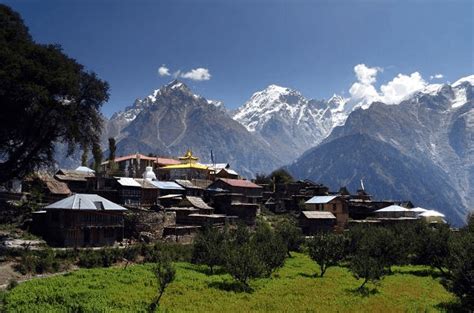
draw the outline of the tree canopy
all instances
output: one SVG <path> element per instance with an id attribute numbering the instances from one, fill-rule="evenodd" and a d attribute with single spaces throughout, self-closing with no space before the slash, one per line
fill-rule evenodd
<path id="1" fill-rule="evenodd" d="M 98 78 L 96 74 L 85 70 L 84 66 L 64 54 L 60 46 L 48 44 L 39 44 L 34 41 L 19 15 L 7 6 L 0 4 L 0 99 L 2 113 L 0 116 L 0 183 L 4 182 L 16 177 L 20 178 L 40 167 L 50 165 L 54 162 L 53 157 L 56 143 L 61 142 L 68 145 L 68 154 L 72 154 L 77 146 L 84 147 L 98 144 L 102 128 L 102 117 L 99 109 L 109 96 L 107 82 Z"/>

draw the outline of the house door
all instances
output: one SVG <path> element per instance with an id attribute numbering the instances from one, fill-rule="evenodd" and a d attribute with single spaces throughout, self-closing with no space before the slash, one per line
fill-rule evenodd
<path id="1" fill-rule="evenodd" d="M 84 245 L 88 245 L 90 242 L 90 236 L 91 236 L 90 232 L 90 228 L 85 228 L 84 231 Z"/>

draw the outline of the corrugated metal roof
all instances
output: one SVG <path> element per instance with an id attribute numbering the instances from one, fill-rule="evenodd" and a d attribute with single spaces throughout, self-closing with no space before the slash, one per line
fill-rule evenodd
<path id="1" fill-rule="evenodd" d="M 95 194 L 74 194 L 74 195 L 56 202 L 45 207 L 45 209 L 63 209 L 86 210 L 96 210 L 123 211 L 127 210 L 127 209 L 102 197 Z"/>
<path id="2" fill-rule="evenodd" d="M 377 212 L 403 212 L 412 211 L 408 209 L 397 205 L 390 205 L 390 206 L 374 211 Z"/>
<path id="3" fill-rule="evenodd" d="M 141 188 L 150 189 L 157 189 L 157 187 L 156 186 L 152 184 L 150 180 L 146 179 L 135 178 L 134 180 L 138 183 L 140 184 Z"/>
<path id="4" fill-rule="evenodd" d="M 247 180 L 237 179 L 220 178 L 219 180 L 220 180 L 231 186 L 237 187 L 250 188 L 264 188 L 252 182 Z"/>
<path id="5" fill-rule="evenodd" d="M 311 219 L 336 219 L 336 218 L 331 212 L 323 211 L 303 211 L 301 212 L 306 218 Z"/>
<path id="6" fill-rule="evenodd" d="M 185 190 L 183 187 L 174 182 L 168 181 L 151 181 L 151 183 L 160 189 L 175 190 Z"/>
<path id="7" fill-rule="evenodd" d="M 139 183 L 132 178 L 126 177 L 119 177 L 117 181 L 121 186 L 134 187 L 141 187 L 140 183 Z"/>
<path id="8" fill-rule="evenodd" d="M 91 173 L 95 173 L 95 171 L 85 166 L 80 166 L 76 168 L 75 171 L 82 172 Z"/>
<path id="9" fill-rule="evenodd" d="M 324 204 L 328 203 L 339 196 L 340 195 L 335 195 L 331 196 L 315 196 L 304 203 L 308 204 Z"/>

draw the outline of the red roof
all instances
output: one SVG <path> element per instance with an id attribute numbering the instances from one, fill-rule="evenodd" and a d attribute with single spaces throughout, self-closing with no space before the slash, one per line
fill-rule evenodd
<path id="1" fill-rule="evenodd" d="M 218 180 L 220 180 L 231 186 L 235 187 L 252 188 L 264 188 L 250 181 L 241 179 L 235 179 L 221 178 Z"/>
<path id="2" fill-rule="evenodd" d="M 182 163 L 178 160 L 173 159 L 169 158 L 165 158 L 157 157 L 155 163 L 156 163 L 161 166 L 174 165 Z"/>
<path id="3" fill-rule="evenodd" d="M 147 160 L 152 161 L 160 166 L 162 166 L 180 164 L 181 162 L 177 160 L 169 158 L 155 157 L 151 157 L 146 155 L 140 154 L 133 154 L 131 155 L 121 156 L 114 159 L 116 160 L 114 160 L 116 163 L 132 159 L 136 159 L 140 158 L 142 160 Z M 108 161 L 104 161 L 106 162 L 102 162 L 103 165 L 108 163 Z"/>

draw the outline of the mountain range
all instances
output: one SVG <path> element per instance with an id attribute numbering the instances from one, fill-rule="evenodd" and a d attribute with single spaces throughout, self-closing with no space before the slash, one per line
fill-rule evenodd
<path id="1" fill-rule="evenodd" d="M 342 185 L 355 190 L 362 178 L 369 191 L 377 198 L 402 200 L 411 199 L 417 204 L 445 212 L 451 221 L 460 223 L 468 208 L 473 208 L 474 164 L 474 123 L 473 94 L 474 76 L 470 76 L 451 84 L 433 84 L 411 95 L 399 104 L 390 105 L 379 102 L 362 106 L 336 94 L 328 100 L 306 99 L 298 90 L 272 85 L 253 94 L 247 102 L 234 111 L 227 110 L 222 102 L 208 99 L 195 94 L 182 82 L 175 80 L 133 103 L 104 122 L 104 150 L 109 137 L 116 137 L 118 155 L 140 152 L 175 157 L 181 155 L 189 148 L 204 162 L 211 162 L 211 150 L 216 162 L 228 162 L 245 177 L 253 177 L 257 173 L 268 173 L 284 165 L 296 178 L 308 178 L 328 185 L 335 191 Z M 70 158 L 60 163 L 70 165 L 76 158 Z"/>
<path id="2" fill-rule="evenodd" d="M 433 208 L 445 213 L 450 221 L 460 225 L 464 220 L 467 209 L 473 209 L 474 199 L 474 104 L 473 95 L 474 75 L 459 80 L 451 85 L 430 85 L 396 105 L 387 105 L 383 103 L 374 103 L 367 109 L 357 109 L 350 114 L 343 126 L 336 127 L 322 143 L 306 152 L 287 168 L 295 177 L 308 178 L 326 183 L 333 189 L 344 185 L 353 190 L 358 189 L 361 178 L 365 183 L 365 187 L 379 198 L 392 199 L 410 199 L 417 205 Z"/>

